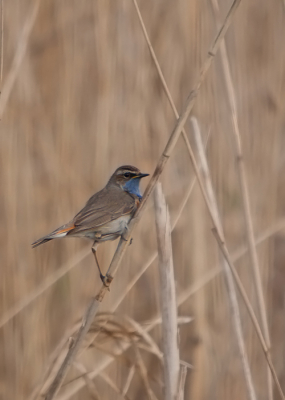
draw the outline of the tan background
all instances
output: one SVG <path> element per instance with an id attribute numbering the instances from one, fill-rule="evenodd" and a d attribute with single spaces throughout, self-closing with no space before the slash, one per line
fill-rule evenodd
<path id="1" fill-rule="evenodd" d="M 131 1 L 42 0 L 36 17 L 19 70 L 13 70 L 13 60 L 23 37 L 22 31 L 32 12 L 34 1 L 10 0 L 4 3 L 4 68 L 2 88 L 4 94 L 10 74 L 17 73 L 0 123 L 1 243 L 0 318 L 16 304 L 20 303 L 63 265 L 72 262 L 82 250 L 89 255 L 0 329 L 0 398 L 4 400 L 28 399 L 47 366 L 49 357 L 63 336 L 82 316 L 90 298 L 101 286 L 89 247 L 90 243 L 77 239 L 52 242 L 33 250 L 30 243 L 72 218 L 94 192 L 103 187 L 115 168 L 123 164 L 132 164 L 151 174 L 176 121 L 166 99 L 148 51 Z M 285 207 L 284 175 L 285 123 L 284 113 L 285 9 L 281 0 L 243 0 L 226 38 L 237 102 L 255 235 L 258 236 L 283 218 Z M 219 275 L 179 307 L 179 315 L 194 317 L 194 322 L 180 326 L 180 357 L 196 367 L 187 374 L 185 399 L 246 399 L 244 379 L 230 318 L 230 312 L 223 276 Z M 140 2 L 143 17 L 156 53 L 179 112 L 198 77 L 198 73 L 216 31 L 211 1 L 158 0 Z M 231 116 L 219 52 L 199 94 L 193 113 L 198 119 L 204 138 L 210 133 L 207 155 L 229 246 L 233 251 L 246 243 L 242 206 L 231 135 Z M 217 247 L 211 232 L 211 224 L 197 185 L 173 233 L 173 253 L 178 295 L 208 273 L 219 261 Z M 258 246 L 258 250 L 271 332 L 273 361 L 285 390 L 284 244 L 284 232 L 278 232 Z M 151 198 L 147 210 L 135 232 L 133 245 L 129 248 L 110 292 L 104 300 L 101 311 L 108 311 L 156 249 L 153 203 Z M 115 312 L 120 322 L 127 315 L 142 323 L 159 313 L 157 263 L 153 262 Z M 163 187 L 173 218 L 194 175 L 184 142 L 180 139 L 162 177 Z M 265 360 L 246 311 L 241 303 L 242 321 L 258 399 L 267 399 Z M 136 362 L 132 348 L 104 370 L 121 391 L 131 366 Z M 141 349 L 151 387 L 158 399 L 162 398 L 162 368 L 156 357 Z M 248 257 L 244 256 L 236 264 L 255 310 L 256 303 Z M 104 353 L 88 349 L 79 360 L 91 372 L 103 361 Z M 143 399 L 148 397 L 137 369 L 127 395 L 129 399 Z M 93 379 L 101 399 L 122 398 L 102 377 Z M 99 261 L 106 270 L 117 243 L 106 243 L 99 248 Z M 69 398 L 92 400 L 92 390 L 85 386 Z M 161 349 L 161 333 L 157 327 L 150 333 Z M 222 0 L 220 5 L 222 18 L 230 6 L 230 1 Z M 67 382 L 81 374 L 73 366 Z M 186 125 L 188 136 L 193 141 L 189 121 Z M 112 349 L 112 336 L 106 347 Z"/>

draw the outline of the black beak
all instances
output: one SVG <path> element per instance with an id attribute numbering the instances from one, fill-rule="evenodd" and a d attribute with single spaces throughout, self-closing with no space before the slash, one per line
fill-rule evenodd
<path id="1" fill-rule="evenodd" d="M 140 179 L 144 177 L 146 177 L 150 175 L 148 174 L 140 173 L 137 177 Z"/>

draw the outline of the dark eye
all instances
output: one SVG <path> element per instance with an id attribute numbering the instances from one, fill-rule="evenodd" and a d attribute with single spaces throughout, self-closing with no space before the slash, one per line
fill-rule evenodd
<path id="1" fill-rule="evenodd" d="M 129 173 L 124 173 L 124 177 L 126 178 L 130 178 L 131 174 Z"/>

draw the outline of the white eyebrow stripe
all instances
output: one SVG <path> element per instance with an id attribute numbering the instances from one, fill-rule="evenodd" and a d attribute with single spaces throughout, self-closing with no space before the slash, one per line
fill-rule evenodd
<path id="1" fill-rule="evenodd" d="M 130 170 L 123 170 L 121 169 L 117 171 L 116 175 L 121 175 L 125 173 L 130 173 L 132 175 L 137 175 L 138 173 L 139 172 L 135 172 Z"/>

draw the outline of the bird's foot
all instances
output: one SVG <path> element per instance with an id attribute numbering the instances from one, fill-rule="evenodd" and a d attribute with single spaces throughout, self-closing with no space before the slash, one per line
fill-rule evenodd
<path id="1" fill-rule="evenodd" d="M 127 241 L 128 241 L 127 237 L 126 239 L 123 233 L 121 236 L 122 240 Z M 131 245 L 133 241 L 133 237 L 132 239 L 131 237 L 129 245 Z"/>
<path id="2" fill-rule="evenodd" d="M 109 287 L 113 279 L 113 277 L 112 276 L 108 274 L 104 275 L 101 273 L 100 272 L 100 277 L 102 282 L 104 286 L 108 288 L 109 292 L 110 290 L 110 288 Z"/>

